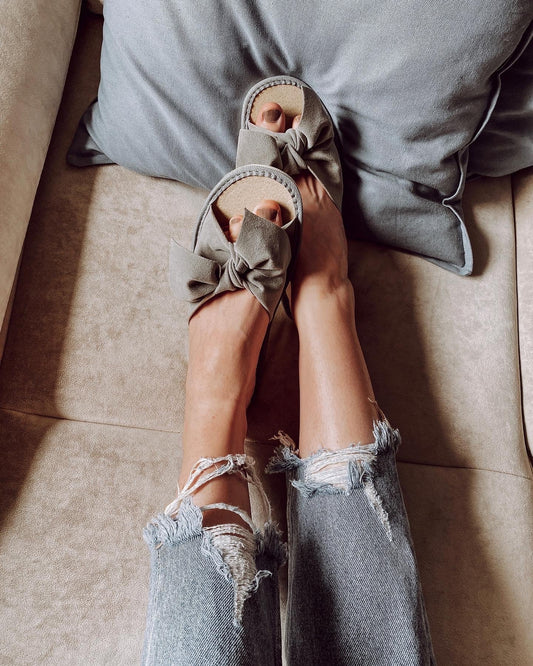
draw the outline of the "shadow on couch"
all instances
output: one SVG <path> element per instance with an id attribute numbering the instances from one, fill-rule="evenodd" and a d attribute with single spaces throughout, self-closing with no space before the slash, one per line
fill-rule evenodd
<path id="1" fill-rule="evenodd" d="M 89 77 L 80 73 L 89 71 L 99 59 L 96 50 L 100 48 L 99 40 L 90 39 L 90 29 L 97 28 L 94 17 L 84 29 L 88 14 L 82 13 L 75 49 L 82 56 L 71 60 L 64 93 L 35 201 L 25 242 L 12 315 L 0 375 L 0 406 L 6 411 L 5 418 L 13 422 L 4 428 L 7 435 L 2 443 L 4 461 L 0 523 L 4 522 L 25 483 L 34 458 L 49 429 L 54 427 L 54 419 L 37 418 L 44 414 L 61 418 L 54 404 L 65 338 L 76 288 L 79 262 L 84 242 L 86 222 L 96 171 L 89 169 L 82 172 L 69 167 L 67 177 L 57 178 L 58 172 L 65 170 L 65 156 L 79 118 L 98 87 L 99 71 L 93 69 Z M 27 397 L 23 420 L 17 410 L 19 403 L 13 401 L 13 387 L 18 397 Z M 37 295 L 26 286 L 36 282 L 41 286 Z M 85 88 L 68 83 L 81 80 L 87 84 Z M 26 414 L 36 414 L 34 420 Z M 53 212 L 48 209 L 53 201 Z"/>

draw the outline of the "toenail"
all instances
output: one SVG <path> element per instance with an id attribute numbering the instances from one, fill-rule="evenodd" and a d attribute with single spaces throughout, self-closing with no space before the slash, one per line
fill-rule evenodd
<path id="1" fill-rule="evenodd" d="M 268 122 L 275 122 L 279 119 L 281 115 L 281 111 L 278 109 L 270 109 L 263 112 L 263 119 Z"/>
<path id="2" fill-rule="evenodd" d="M 275 208 L 267 207 L 262 207 L 255 210 L 255 214 L 261 217 L 270 221 L 275 221 L 277 217 L 278 212 Z"/>

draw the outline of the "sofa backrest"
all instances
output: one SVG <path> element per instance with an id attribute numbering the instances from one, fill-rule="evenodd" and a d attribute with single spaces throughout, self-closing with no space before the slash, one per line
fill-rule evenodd
<path id="1" fill-rule="evenodd" d="M 44 163 L 62 94 L 77 28 L 81 0 L 18 0 L 14 2 L 3 3 L 0 24 L 0 60 L 2 71 L 0 78 L 0 329 L 0 359 L 2 354 L 8 324 L 10 295 L 14 289 L 18 265 L 35 195 Z"/>

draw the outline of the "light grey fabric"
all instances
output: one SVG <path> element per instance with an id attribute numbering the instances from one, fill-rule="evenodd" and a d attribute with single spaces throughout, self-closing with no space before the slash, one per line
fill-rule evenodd
<path id="1" fill-rule="evenodd" d="M 385 420 L 374 422 L 374 442 L 365 445 L 355 444 L 340 450 L 322 449 L 303 460 L 296 454 L 291 440 L 279 447 L 268 468 L 272 472 L 285 472 L 289 481 L 287 505 L 288 539 L 288 594 L 285 639 L 287 665 L 322 666 L 326 664 L 349 666 L 432 666 L 436 664 L 414 548 L 396 466 L 396 453 L 401 441 L 399 432 Z"/>
<path id="2" fill-rule="evenodd" d="M 247 664 L 281 666 L 279 595 L 277 573 L 279 567 L 286 559 L 286 546 L 281 540 L 281 533 L 272 519 L 270 503 L 255 469 L 255 459 L 244 454 L 230 454 L 220 457 L 199 459 L 190 471 L 187 482 L 180 488 L 174 501 L 146 527 L 143 534 L 151 550 L 150 591 L 142 662 L 143 666 L 243 666 Z M 250 514 L 237 506 L 222 501 L 196 506 L 192 501 L 196 490 L 225 475 L 237 475 L 257 491 L 268 517 L 261 527 L 255 523 Z M 213 509 L 222 509 L 241 519 L 247 526 L 233 522 L 203 527 L 203 514 Z"/>
<path id="3" fill-rule="evenodd" d="M 447 0 L 363 1 L 331 0 L 326 9 L 323 2 L 290 3 L 280 0 L 193 0 L 115 0 L 104 5 L 104 40 L 101 62 L 102 77 L 97 101 L 86 113 L 69 159 L 74 164 L 93 164 L 108 160 L 147 174 L 180 180 L 190 184 L 211 187 L 234 165 L 240 106 L 248 88 L 267 76 L 291 74 L 303 80 L 316 91 L 333 117 L 343 148 L 345 186 L 344 215 L 353 235 L 421 254 L 458 273 L 467 274 L 473 269 L 470 246 L 462 218 L 461 199 L 466 174 L 468 146 L 490 117 L 499 93 L 499 72 L 513 56 L 533 17 L 531 0 Z M 83 154 L 84 127 L 105 158 Z"/>
<path id="4" fill-rule="evenodd" d="M 530 31 L 524 42 L 525 49 L 516 62 L 502 75 L 501 82 L 502 87 L 498 102 L 490 119 L 483 132 L 470 148 L 468 170 L 471 175 L 503 176 L 533 165 L 533 31 Z"/>
<path id="5" fill-rule="evenodd" d="M 263 164 L 279 168 L 292 176 L 308 170 L 321 182 L 338 208 L 342 209 L 343 182 L 339 154 L 335 145 L 333 126 L 327 112 L 314 91 L 301 82 L 291 77 L 272 77 L 258 84 L 245 99 L 242 119 L 238 142 L 236 164 L 238 166 L 253 163 Z M 282 133 L 273 132 L 255 125 L 250 119 L 251 108 L 258 93 L 269 87 L 284 84 L 294 85 L 300 87 L 303 95 L 302 118 L 297 128 L 290 128 Z"/>
<path id="6" fill-rule="evenodd" d="M 291 258 L 291 246 L 286 230 L 246 210 L 238 239 L 234 244 L 227 239 L 211 209 L 206 216 L 193 253 L 172 241 L 170 253 L 170 271 L 172 288 L 177 297 L 191 303 L 190 318 L 202 304 L 219 294 L 243 288 L 247 288 L 268 312 L 271 320 L 279 302 L 286 283 L 286 274 Z M 293 219 L 288 225 L 297 223 Z"/>
<path id="7" fill-rule="evenodd" d="M 250 663 L 259 666 L 281 666 L 281 657 L 278 570 L 283 551 L 283 546 L 273 526 L 268 524 L 262 532 L 255 532 L 256 550 L 252 558 L 262 578 L 257 577 L 255 588 L 245 603 L 242 624 L 235 626 L 233 619 L 234 596 L 237 583 L 215 545 L 209 540 L 208 533 L 202 526 L 202 512 L 189 499 L 182 504 L 176 520 L 160 513 L 143 532 L 150 549 L 151 570 L 147 622 L 141 666 L 243 666 Z"/>

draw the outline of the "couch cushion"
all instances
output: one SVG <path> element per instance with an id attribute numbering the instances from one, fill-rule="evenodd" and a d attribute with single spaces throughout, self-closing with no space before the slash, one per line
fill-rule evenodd
<path id="1" fill-rule="evenodd" d="M 0 26 L 0 60 L 2 68 L 2 77 L 0 82 L 0 189 L 1 213 L 0 236 L 0 330 L 7 311 L 32 205 L 44 162 L 61 97 L 77 26 L 79 1 L 61 0 L 51 3 L 44 0 L 19 0 L 3 4 Z M 0 344 L 0 359 L 4 345 Z"/>
<path id="2" fill-rule="evenodd" d="M 403 463 L 399 465 L 399 475 L 414 539 L 437 663 L 446 666 L 499 666 L 503 664 L 528 664 L 533 650 L 533 637 L 531 631 L 533 564 L 531 549 L 533 537 L 533 486 L 531 477 L 496 473 L 486 470 L 447 468 Z"/>
<path id="3" fill-rule="evenodd" d="M 64 164 L 64 152 L 76 115 L 97 78 L 85 59 L 98 51 L 99 19 L 90 16 L 79 45 L 87 38 L 90 48 L 81 52 L 75 64 L 33 213 L 12 318 L 12 326 L 0 372 L 0 406 L 49 416 L 180 432 L 186 367 L 186 309 L 172 298 L 167 275 L 169 238 L 188 243 L 205 194 L 168 180 L 146 177 L 116 166 L 82 171 Z M 524 475 L 526 462 L 521 426 L 516 313 L 516 282 L 514 222 L 510 183 L 506 178 L 496 181 L 480 180 L 469 184 L 466 207 L 471 232 L 478 252 L 477 274 L 466 281 L 409 255 L 368 244 L 353 244 L 352 275 L 356 288 L 359 331 L 379 401 L 406 438 L 399 457 L 413 462 L 486 468 Z M 260 382 L 250 414 L 250 437 L 261 440 L 283 428 L 297 435 L 296 337 L 291 323 L 280 309 L 270 344 L 270 361 Z M 272 392 L 272 381 L 285 388 Z"/>
<path id="4" fill-rule="evenodd" d="M 142 538 L 142 527 L 173 498 L 180 458 L 179 437 L 172 433 L 65 421 L 0 410 L 1 494 L 2 545 L 0 549 L 0 575 L 4 584 L 0 615 L 3 628 L 0 639 L 1 662 L 8 664 L 105 664 L 128 665 L 140 662 L 148 589 L 148 550 Z"/>
<path id="5" fill-rule="evenodd" d="M 0 552 L 0 575 L 10 592 L 1 607 L 0 651 L 6 663 L 51 665 L 84 663 L 127 665 L 139 662 L 144 627 L 148 586 L 148 551 L 141 537 L 141 527 L 173 497 L 180 456 L 179 437 L 171 433 L 52 419 L 0 410 L 1 453 L 4 462 L 1 473 L 3 536 Z M 530 550 L 533 500 L 530 480 L 500 473 L 400 463 L 399 472 L 411 525 L 438 663 L 498 666 L 504 663 L 525 664 L 531 649 L 531 600 L 527 583 L 532 577 Z"/>
<path id="6" fill-rule="evenodd" d="M 315 88 L 332 114 L 338 128 L 345 159 L 345 216 L 348 222 L 358 222 L 358 235 L 425 255 L 451 270 L 467 275 L 472 269 L 471 249 L 462 220 L 461 200 L 467 159 L 466 148 L 487 121 L 499 94 L 499 74 L 522 48 L 533 13 L 528 0 L 508 0 L 442 3 L 437 0 L 380 3 L 378 12 L 373 1 L 334 0 L 328 3 L 327 20 L 322 2 L 289 5 L 283 0 L 223 2 L 189 0 L 184 2 L 116 0 L 105 5 L 102 74 L 97 100 L 85 114 L 68 159 L 76 165 L 116 162 L 137 171 L 211 188 L 234 165 L 240 105 L 248 88 L 264 77 L 280 74 L 296 75 Z M 320 26 L 311 39 L 308 26 Z"/>
<path id="7" fill-rule="evenodd" d="M 65 151 L 81 111 L 98 86 L 98 61 L 101 42 L 101 18 L 84 15 L 58 120 L 34 206 L 15 306 L 16 311 L 3 370 L 0 392 L 12 407 L 35 413 L 122 424 L 152 425 L 157 429 L 175 429 L 179 421 L 185 352 L 181 343 L 187 329 L 170 294 L 167 277 L 168 247 L 171 235 L 184 242 L 189 242 L 188 230 L 203 199 L 184 186 L 167 180 L 144 178 L 119 167 L 81 171 L 65 164 Z M 151 417 L 145 411 L 139 421 L 138 407 L 150 394 L 164 397 Z M 133 207 L 122 210 L 122 197 L 128 190 L 139 198 L 130 200 Z M 145 376 L 142 382 L 130 382 L 132 367 Z M 110 292 L 118 294 L 112 305 L 106 300 Z M 187 227 L 180 237 L 180 223 Z M 24 337 L 14 332 L 25 328 Z M 31 346 L 46 341 L 40 349 Z M 30 287 L 39 284 L 39 293 Z M 169 384 L 161 385 L 161 375 Z"/>
<path id="8" fill-rule="evenodd" d="M 358 329 L 378 400 L 393 423 L 398 424 L 407 445 L 399 454 L 401 459 L 434 464 L 481 468 L 525 475 L 530 473 L 522 426 L 516 293 L 515 227 L 510 177 L 495 179 L 482 179 L 469 183 L 465 196 L 465 209 L 478 261 L 476 274 L 467 280 L 450 275 L 412 257 L 389 250 L 378 250 L 362 244 L 354 249 L 351 274 L 355 285 Z"/>

